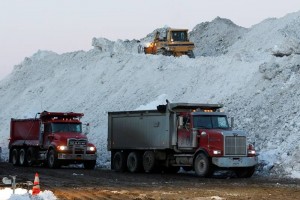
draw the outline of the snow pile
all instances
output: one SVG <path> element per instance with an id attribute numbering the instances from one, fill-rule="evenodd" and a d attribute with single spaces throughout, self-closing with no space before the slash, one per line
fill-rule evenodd
<path id="1" fill-rule="evenodd" d="M 108 40 L 109 39 L 103 38 L 93 38 L 92 42 L 92 46 L 97 49 L 103 52 L 120 53 L 126 52 L 133 53 L 138 53 L 138 46 L 140 43 L 140 41 L 136 40 L 124 40 L 126 41 L 121 40 L 117 40 L 116 42 Z"/>
<path id="2" fill-rule="evenodd" d="M 294 56 L 279 58 L 274 57 L 261 64 L 257 73 L 251 82 L 256 83 L 250 85 L 246 88 L 240 90 L 237 94 L 233 95 L 227 99 L 227 106 L 232 108 L 233 115 L 239 115 L 237 122 L 240 128 L 247 129 L 253 133 L 252 140 L 256 142 L 256 147 L 261 151 L 261 160 L 267 161 L 267 168 L 272 167 L 273 172 L 283 175 L 287 175 L 291 172 L 295 173 L 294 176 L 300 172 L 299 152 L 300 124 L 300 115 L 299 111 L 300 105 L 299 99 L 300 95 L 299 87 L 300 83 L 300 55 L 294 55 Z"/>
<path id="3" fill-rule="evenodd" d="M 236 42 L 237 40 L 242 39 L 242 35 L 246 33 L 247 29 L 236 25 L 230 20 L 218 17 L 211 22 L 205 22 L 197 25 L 190 33 L 190 40 L 195 43 L 195 48 L 194 52 L 195 56 L 219 56 L 228 52 L 228 48 Z"/>
<path id="4" fill-rule="evenodd" d="M 299 53 L 299 47 L 300 31 L 299 33 L 300 25 L 300 18 L 299 11 L 288 15 L 282 18 L 277 19 L 273 18 L 265 20 L 259 24 L 255 25 L 250 29 L 243 35 L 243 39 L 236 42 L 228 49 L 230 55 L 241 54 L 248 55 L 247 59 L 251 61 L 255 59 L 260 59 L 266 54 L 273 54 L 277 52 L 282 52 L 284 55 L 286 51 L 288 56 L 293 53 Z"/>
<path id="5" fill-rule="evenodd" d="M 105 167 L 110 167 L 110 156 L 106 149 L 107 133 L 107 111 L 116 111 L 155 108 L 157 103 L 164 103 L 164 98 L 168 98 L 170 102 L 184 102 L 223 103 L 230 116 L 234 116 L 237 128 L 243 129 L 249 133 L 250 140 L 255 142 L 256 147 L 260 154 L 259 172 L 300 178 L 299 146 L 300 132 L 299 96 L 300 74 L 300 55 L 298 55 L 300 19 L 300 11 L 279 19 L 269 19 L 248 29 L 238 27 L 228 20 L 218 18 L 208 24 L 201 24 L 195 27 L 191 34 L 194 41 L 204 43 L 197 51 L 200 56 L 202 51 L 207 53 L 205 57 L 199 56 L 194 59 L 190 59 L 186 56 L 176 58 L 172 57 L 137 54 L 136 47 L 140 43 L 136 40 L 128 41 L 110 41 L 103 38 L 93 39 L 93 49 L 87 52 L 82 51 L 67 53 L 61 55 L 46 51 L 39 51 L 19 64 L 10 75 L 0 82 L 1 105 L 0 120 L 0 144 L 3 150 L 3 157 L 8 156 L 7 141 L 9 134 L 9 128 L 10 118 L 34 117 L 36 113 L 44 110 L 51 111 L 69 111 L 86 113 L 83 121 L 91 123 L 89 139 L 95 143 L 98 149 L 98 165 Z M 286 52 L 293 49 L 280 58 L 275 52 Z M 141 42 L 146 41 L 145 37 Z"/>
<path id="6" fill-rule="evenodd" d="M 18 188 L 15 190 L 15 194 L 13 194 L 13 190 L 9 188 L 5 188 L 0 190 L 0 194 L 1 200 L 29 200 L 33 199 L 40 200 L 54 200 L 58 199 L 54 196 L 53 192 L 47 190 L 43 191 L 42 191 L 37 195 L 33 197 L 32 197 L 31 193 L 32 192 L 25 189 Z"/>

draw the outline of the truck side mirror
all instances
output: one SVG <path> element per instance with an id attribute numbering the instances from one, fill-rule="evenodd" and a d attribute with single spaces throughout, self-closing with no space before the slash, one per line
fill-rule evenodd
<path id="1" fill-rule="evenodd" d="M 230 127 L 233 128 L 234 126 L 234 117 L 230 117 Z"/>
<path id="2" fill-rule="evenodd" d="M 179 129 L 183 128 L 183 116 L 179 116 L 178 121 L 179 122 L 178 127 Z"/>
<path id="3" fill-rule="evenodd" d="M 88 135 L 90 130 L 90 126 L 89 128 L 90 124 L 88 123 L 85 124 L 86 126 L 84 133 L 86 135 Z"/>

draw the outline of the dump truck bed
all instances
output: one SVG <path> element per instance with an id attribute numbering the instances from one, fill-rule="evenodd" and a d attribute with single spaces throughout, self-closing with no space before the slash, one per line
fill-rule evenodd
<path id="1" fill-rule="evenodd" d="M 170 115 L 168 115 L 164 112 L 160 112 L 156 110 L 149 110 L 145 111 L 136 111 L 114 112 L 108 112 L 108 150 L 121 149 L 164 149 L 171 148 L 172 142 L 172 136 L 174 132 L 173 127 L 174 127 Z"/>
<path id="2" fill-rule="evenodd" d="M 19 145 L 27 144 L 28 145 L 38 145 L 39 143 L 39 139 L 40 127 L 39 129 L 40 119 L 36 119 L 32 118 L 34 119 L 11 119 L 10 139 L 10 144 Z"/>

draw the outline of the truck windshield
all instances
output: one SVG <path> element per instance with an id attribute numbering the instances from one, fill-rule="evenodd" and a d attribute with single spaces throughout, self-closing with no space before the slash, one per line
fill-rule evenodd
<path id="1" fill-rule="evenodd" d="M 51 124 L 52 132 L 76 132 L 80 133 L 82 132 L 82 128 L 81 124 L 71 123 L 53 123 Z"/>
<path id="2" fill-rule="evenodd" d="M 197 116 L 194 116 L 193 121 L 194 128 L 198 128 L 213 129 L 228 129 L 229 127 L 228 123 L 227 118 L 226 116 L 210 115 L 202 115 Z"/>
<path id="3" fill-rule="evenodd" d="M 172 37 L 173 41 L 187 41 L 187 32 L 185 31 L 172 31 Z"/>

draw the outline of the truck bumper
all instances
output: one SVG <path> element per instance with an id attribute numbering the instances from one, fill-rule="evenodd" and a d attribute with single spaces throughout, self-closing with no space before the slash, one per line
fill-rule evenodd
<path id="1" fill-rule="evenodd" d="M 95 160 L 97 159 L 97 155 L 95 154 L 70 154 L 58 153 L 58 159 L 61 160 L 80 160 L 78 161 L 83 160 Z"/>
<path id="2" fill-rule="evenodd" d="M 258 160 L 256 156 L 254 157 L 213 157 L 212 159 L 212 163 L 219 167 L 223 167 L 227 168 L 234 167 L 250 167 L 255 166 L 258 162 Z"/>

